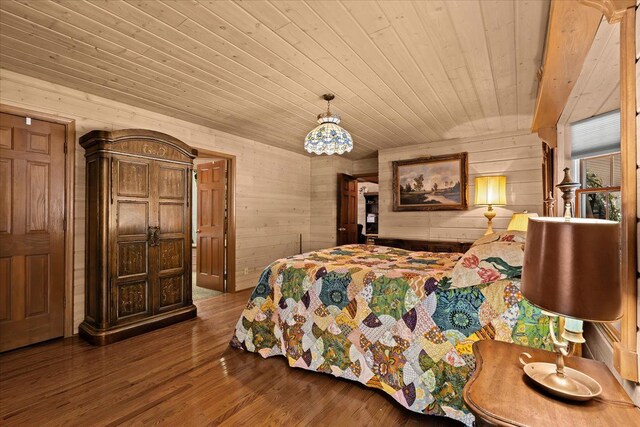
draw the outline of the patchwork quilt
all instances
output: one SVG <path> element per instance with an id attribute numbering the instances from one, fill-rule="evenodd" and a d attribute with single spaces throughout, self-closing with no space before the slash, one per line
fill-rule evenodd
<path id="1" fill-rule="evenodd" d="M 509 242 L 508 238 L 494 254 L 490 248 L 472 249 L 466 254 L 414 252 L 380 246 L 349 245 L 312 252 L 278 260 L 265 269 L 237 324 L 231 345 L 266 357 L 281 355 L 286 357 L 290 366 L 330 374 L 355 381 L 384 391 L 405 407 L 416 412 L 451 417 L 471 426 L 474 418 L 463 403 L 462 390 L 476 367 L 471 345 L 479 339 L 493 339 L 541 348 L 552 349 L 548 337 L 548 319 L 537 309 L 524 300 L 519 290 L 520 267 L 509 252 L 522 250 L 522 244 Z M 470 286 L 455 281 L 477 276 Z"/>

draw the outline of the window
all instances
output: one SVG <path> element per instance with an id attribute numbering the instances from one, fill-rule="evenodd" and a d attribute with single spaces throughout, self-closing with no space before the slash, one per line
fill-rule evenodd
<path id="1" fill-rule="evenodd" d="M 614 153 L 580 159 L 578 169 L 580 176 L 581 188 L 576 191 L 576 216 L 586 218 L 594 218 L 621 221 L 620 174 L 620 153 Z"/>

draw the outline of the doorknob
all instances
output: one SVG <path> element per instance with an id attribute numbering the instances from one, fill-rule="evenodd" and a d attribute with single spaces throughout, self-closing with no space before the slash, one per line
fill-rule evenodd
<path id="1" fill-rule="evenodd" d="M 200 233 L 202 231 L 200 229 L 196 229 L 196 233 Z"/>
<path id="2" fill-rule="evenodd" d="M 346 231 L 346 228 L 341 227 L 337 229 L 339 230 L 337 231 Z"/>

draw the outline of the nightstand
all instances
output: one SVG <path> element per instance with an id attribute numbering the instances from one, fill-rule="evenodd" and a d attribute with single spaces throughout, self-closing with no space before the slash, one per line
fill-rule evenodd
<path id="1" fill-rule="evenodd" d="M 518 359 L 521 352 L 526 352 L 532 355 L 531 361 L 555 362 L 555 353 L 492 340 L 483 340 L 474 343 L 473 350 L 476 360 L 476 371 L 463 390 L 463 397 L 466 405 L 476 417 L 476 426 L 521 426 L 640 426 L 640 410 L 632 406 L 604 401 L 621 401 L 633 405 L 632 401 L 608 369 L 603 363 L 578 357 L 565 357 L 566 366 L 578 369 L 596 379 L 603 388 L 603 393 L 596 399 L 585 402 L 575 402 L 560 400 L 539 391 L 524 373 Z"/>

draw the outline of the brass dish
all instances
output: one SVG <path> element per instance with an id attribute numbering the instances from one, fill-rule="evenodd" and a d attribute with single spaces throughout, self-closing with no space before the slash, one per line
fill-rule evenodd
<path id="1" fill-rule="evenodd" d="M 523 368 L 526 375 L 539 386 L 548 392 L 556 396 L 570 400 L 581 401 L 589 400 L 601 394 L 602 389 L 598 382 L 587 375 L 571 368 L 564 367 L 564 376 L 558 376 L 556 363 L 533 362 L 531 363 L 526 363 Z"/>

